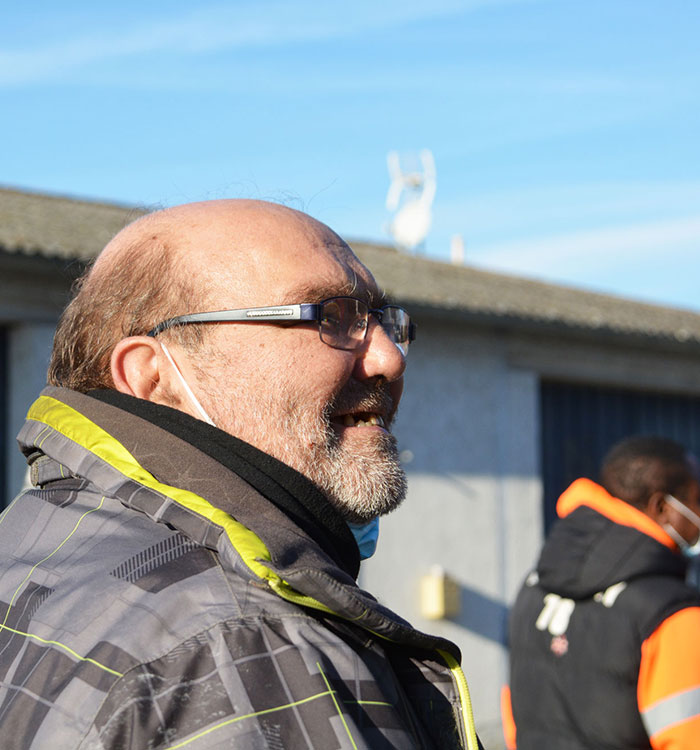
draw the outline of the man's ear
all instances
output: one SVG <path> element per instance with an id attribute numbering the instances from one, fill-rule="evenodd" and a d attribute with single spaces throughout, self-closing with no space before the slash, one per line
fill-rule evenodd
<path id="1" fill-rule="evenodd" d="M 666 494 L 660 491 L 655 491 L 650 497 L 646 506 L 645 513 L 658 523 L 661 525 L 668 521 L 668 513 L 669 507 L 666 501 Z"/>
<path id="2" fill-rule="evenodd" d="M 153 395 L 160 384 L 160 346 L 154 338 L 146 336 L 134 336 L 123 339 L 116 344 L 112 353 L 110 365 L 112 378 L 117 391 L 146 400 L 153 400 Z"/>

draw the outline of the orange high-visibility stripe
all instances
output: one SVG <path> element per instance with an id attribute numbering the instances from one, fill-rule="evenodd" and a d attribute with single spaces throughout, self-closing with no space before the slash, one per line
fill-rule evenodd
<path id="1" fill-rule="evenodd" d="M 516 750 L 516 727 L 512 711 L 511 692 L 508 685 L 504 685 L 501 690 L 501 713 L 504 737 L 506 745 L 506 750 Z"/>
<path id="2" fill-rule="evenodd" d="M 677 551 L 677 545 L 667 533 L 651 518 L 635 507 L 611 495 L 601 486 L 585 478 L 580 478 L 572 483 L 569 487 L 560 497 L 556 505 L 557 514 L 561 517 L 565 517 L 582 505 L 589 507 L 608 518 L 615 523 L 634 528 L 651 537 L 673 550 Z"/>
<path id="3" fill-rule="evenodd" d="M 650 740 L 654 750 L 686 750 L 700 746 L 700 607 L 689 607 L 671 615 L 642 644 L 640 669 L 638 683 L 638 706 L 645 724 L 654 716 L 650 732 Z"/>
<path id="4" fill-rule="evenodd" d="M 700 742 L 700 718 L 696 718 L 677 725 L 671 726 L 666 730 L 653 735 L 650 739 L 653 750 L 696 750 Z"/>

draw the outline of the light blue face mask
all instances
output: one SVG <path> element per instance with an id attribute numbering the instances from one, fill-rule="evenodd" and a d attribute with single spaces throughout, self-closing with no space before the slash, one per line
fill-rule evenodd
<path id="1" fill-rule="evenodd" d="M 379 516 L 365 524 L 361 524 L 347 523 L 355 539 L 359 549 L 361 560 L 369 559 L 375 553 L 378 540 L 379 526 Z"/>

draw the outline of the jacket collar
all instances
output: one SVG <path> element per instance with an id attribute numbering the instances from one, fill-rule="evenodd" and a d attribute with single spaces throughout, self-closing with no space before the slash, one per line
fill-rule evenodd
<path id="1" fill-rule="evenodd" d="M 44 390 L 37 404 L 53 399 L 75 411 L 72 419 L 64 411 L 56 412 L 59 425 L 67 428 L 72 422 L 84 438 L 84 447 L 94 451 L 97 446 L 111 444 L 114 450 L 126 451 L 127 461 L 132 467 L 127 474 L 137 467 L 165 485 L 180 488 L 204 498 L 212 505 L 250 528 L 268 544 L 274 560 L 290 562 L 290 552 L 285 545 L 286 540 L 299 538 L 300 532 L 311 539 L 330 560 L 353 579 L 358 575 L 360 559 L 357 545 L 345 521 L 311 482 L 295 470 L 252 446 L 180 411 L 113 391 L 93 391 L 86 395 L 68 389 L 48 387 Z M 90 423 L 104 431 L 102 437 L 87 428 Z M 137 495 L 129 503 L 137 508 L 141 496 L 145 503 L 145 495 Z M 305 547 L 299 542 L 295 548 L 298 553 Z M 204 531 L 194 534 L 199 538 Z"/>

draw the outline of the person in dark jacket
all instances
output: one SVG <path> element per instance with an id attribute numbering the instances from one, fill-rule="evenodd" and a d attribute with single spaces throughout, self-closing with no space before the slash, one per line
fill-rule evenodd
<path id="1" fill-rule="evenodd" d="M 686 555 L 694 553 L 700 534 L 700 488 L 697 462 L 678 443 L 659 437 L 632 437 L 613 447 L 603 462 L 600 485 L 583 478 L 573 483 L 560 498 L 556 509 L 561 519 L 553 527 L 535 570 L 527 577 L 512 611 L 510 625 L 510 687 L 514 727 L 509 728 L 510 746 L 523 750 L 591 750 L 599 748 L 673 750 L 693 750 L 700 746 L 700 592 L 685 584 Z"/>
<path id="2" fill-rule="evenodd" d="M 0 733 L 3 750 L 259 749 L 479 748 L 458 648 L 449 641 L 419 632 L 355 584 L 361 558 L 370 555 L 377 538 L 377 519 L 399 505 L 407 487 L 390 429 L 401 397 L 406 356 L 415 329 L 406 311 L 385 301 L 372 276 L 336 233 L 302 213 L 260 201 L 215 201 L 170 208 L 141 218 L 112 239 L 82 282 L 57 329 L 48 386 L 31 407 L 18 441 L 30 465 L 33 487 L 21 494 L 0 518 Z"/>

